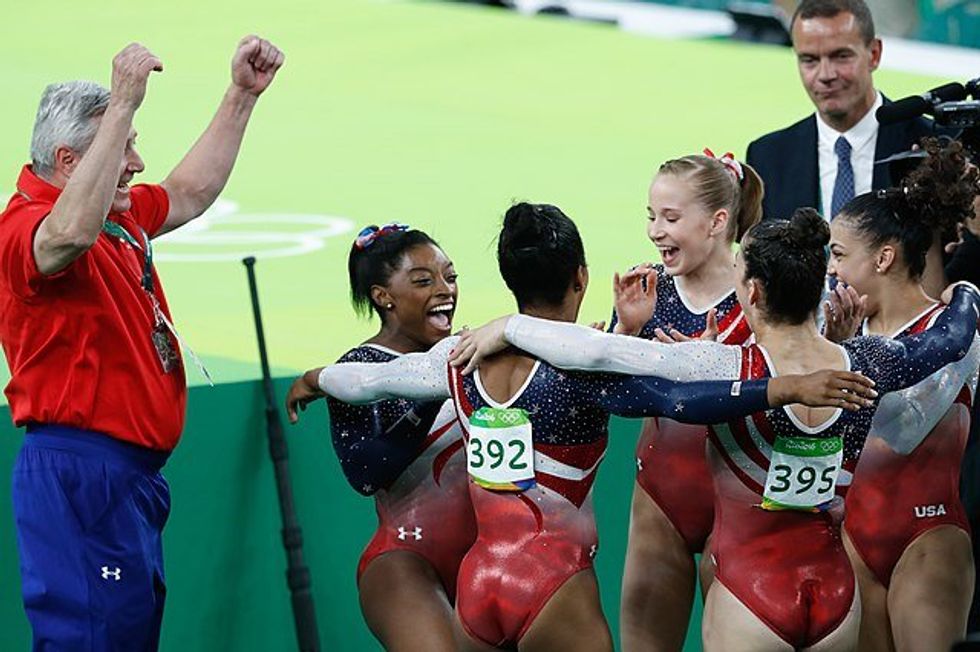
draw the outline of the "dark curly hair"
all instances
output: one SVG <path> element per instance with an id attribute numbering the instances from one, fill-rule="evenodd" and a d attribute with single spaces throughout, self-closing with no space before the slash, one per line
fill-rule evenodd
<path id="1" fill-rule="evenodd" d="M 498 240 L 497 255 L 500 272 L 507 286 L 515 296 L 519 309 L 531 305 L 557 305 L 561 303 L 579 268 L 586 265 L 584 248 L 577 228 L 570 218 L 554 205 L 521 202 L 514 205 L 507 210 Z"/>
<path id="2" fill-rule="evenodd" d="M 752 227 L 743 239 L 741 253 L 745 266 L 745 280 L 757 279 L 765 290 L 764 311 L 769 319 L 775 323 L 800 324 L 812 316 L 819 304 L 822 293 L 828 260 L 829 226 L 822 216 L 813 208 L 803 208 L 795 211 L 790 220 L 767 220 Z"/>
<path id="3" fill-rule="evenodd" d="M 921 142 L 927 156 L 902 182 L 899 187 L 875 191 L 858 196 L 845 205 L 837 218 L 856 230 L 871 248 L 878 248 L 889 243 L 897 243 L 911 279 L 922 277 L 926 262 L 926 254 L 937 238 L 947 241 L 955 233 L 956 225 L 973 214 L 973 202 L 979 191 L 977 168 L 967 169 L 967 154 L 960 142 L 926 138 Z"/>

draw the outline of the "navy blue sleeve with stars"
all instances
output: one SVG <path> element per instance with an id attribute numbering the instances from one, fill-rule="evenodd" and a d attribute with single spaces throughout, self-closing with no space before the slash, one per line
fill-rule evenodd
<path id="1" fill-rule="evenodd" d="M 371 495 L 380 489 L 390 486 L 414 460 L 444 401 L 416 402 L 405 400 L 389 400 L 366 405 L 350 405 L 328 397 L 327 401 L 330 418 L 330 426 L 333 445 L 345 476 L 354 489 L 364 495 Z M 394 358 L 393 354 L 368 346 L 361 346 L 346 353 L 338 362 L 386 362 Z"/>
<path id="2" fill-rule="evenodd" d="M 768 379 L 736 382 L 728 381 L 704 381 L 681 383 L 654 376 L 632 376 L 613 374 L 588 374 L 579 372 L 575 374 L 583 393 L 597 405 L 610 413 L 625 417 L 663 416 L 682 422 L 695 424 L 720 423 L 770 409 L 767 397 Z"/>
<path id="3" fill-rule="evenodd" d="M 895 339 L 870 336 L 854 338 L 843 343 L 860 367 L 856 369 L 875 381 L 878 393 L 888 393 L 914 385 L 947 365 L 963 358 L 971 346 L 977 327 L 977 319 L 980 296 L 974 286 L 956 286 L 951 304 L 938 317 L 932 327 L 916 335 Z"/>

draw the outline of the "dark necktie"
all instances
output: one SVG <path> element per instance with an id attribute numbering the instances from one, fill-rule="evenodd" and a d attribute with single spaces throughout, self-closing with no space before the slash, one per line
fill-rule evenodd
<path id="1" fill-rule="evenodd" d="M 854 173 L 851 162 L 851 146 L 845 137 L 841 136 L 837 140 L 834 147 L 838 160 L 837 173 L 832 195 L 831 212 L 827 219 L 833 219 L 850 200 L 854 198 L 855 193 L 854 182 Z"/>

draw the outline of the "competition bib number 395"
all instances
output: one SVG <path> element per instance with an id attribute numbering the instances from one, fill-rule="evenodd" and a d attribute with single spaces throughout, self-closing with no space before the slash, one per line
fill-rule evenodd
<path id="1" fill-rule="evenodd" d="M 532 426 L 525 410 L 483 407 L 472 414 L 469 419 L 469 440 L 467 446 L 467 465 L 469 474 L 475 483 L 489 490 L 498 491 L 521 492 L 535 485 Z"/>
<path id="2" fill-rule="evenodd" d="M 764 492 L 762 507 L 771 510 L 786 510 L 819 511 L 827 506 L 835 495 L 835 489 L 843 458 L 843 443 L 840 437 L 828 438 L 776 437 Z"/>

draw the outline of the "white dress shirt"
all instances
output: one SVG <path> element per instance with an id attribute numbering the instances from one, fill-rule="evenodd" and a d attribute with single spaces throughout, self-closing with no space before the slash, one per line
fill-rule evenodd
<path id="1" fill-rule="evenodd" d="M 835 145 L 838 138 L 843 135 L 851 146 L 851 162 L 854 174 L 855 188 L 855 197 L 868 192 L 872 189 L 873 167 L 879 125 L 875 116 L 876 111 L 884 103 L 881 94 L 877 92 L 875 103 L 859 122 L 842 134 L 826 123 L 817 112 L 818 150 L 818 160 L 822 209 L 821 212 L 828 221 L 832 216 L 826 214 L 830 209 L 837 174 L 838 162 Z"/>

